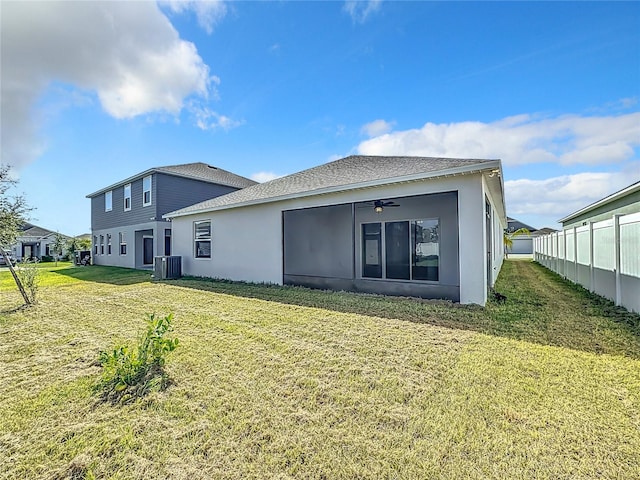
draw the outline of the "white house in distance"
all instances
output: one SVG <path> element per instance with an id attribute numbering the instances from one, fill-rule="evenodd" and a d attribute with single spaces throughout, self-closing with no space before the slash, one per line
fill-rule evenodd
<path id="1" fill-rule="evenodd" d="M 494 284 L 503 261 L 503 232 L 507 225 L 500 160 L 458 159 L 411 157 L 351 156 L 284 177 L 252 186 L 169 213 L 164 216 L 172 221 L 172 253 L 182 257 L 183 274 L 243 281 L 301 285 L 319 288 L 448 299 L 466 304 L 485 304 L 489 288 Z"/>
<path id="2" fill-rule="evenodd" d="M 25 259 L 37 259 L 41 260 L 43 256 L 52 256 L 52 246 L 55 242 L 56 232 L 48 229 L 25 222 L 21 228 L 19 235 L 16 239 L 16 243 L 11 248 L 11 252 L 14 258 L 18 261 Z M 71 238 L 65 235 L 61 235 L 65 242 Z"/>

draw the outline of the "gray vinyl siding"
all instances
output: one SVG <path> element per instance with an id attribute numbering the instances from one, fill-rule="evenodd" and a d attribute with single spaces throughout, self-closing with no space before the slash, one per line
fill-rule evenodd
<path id="1" fill-rule="evenodd" d="M 143 176 L 131 182 L 131 210 L 124 212 L 124 185 L 116 186 L 112 191 L 112 210 L 105 213 L 105 193 L 99 194 L 91 199 L 91 207 L 92 231 L 123 226 L 127 226 L 150 222 L 153 217 L 157 218 L 157 203 L 156 174 L 152 175 L 152 204 L 143 208 Z"/>
<path id="2" fill-rule="evenodd" d="M 154 220 L 160 221 L 163 215 L 169 212 L 189 206 L 237 190 L 232 187 L 223 186 L 202 181 L 158 173 L 152 175 L 152 204 L 148 206 L 143 206 L 143 176 L 131 181 L 131 210 L 124 212 L 124 185 L 119 185 L 112 190 L 112 210 L 105 213 L 105 193 L 101 193 L 91 199 L 92 231 L 147 223 Z"/>
<path id="3" fill-rule="evenodd" d="M 158 218 L 167 213 L 179 209 L 232 192 L 237 190 L 237 188 L 231 187 L 170 175 L 159 173 L 154 174 L 154 202 L 156 202 L 157 208 Z M 159 193 L 159 196 L 155 196 L 156 189 Z"/>

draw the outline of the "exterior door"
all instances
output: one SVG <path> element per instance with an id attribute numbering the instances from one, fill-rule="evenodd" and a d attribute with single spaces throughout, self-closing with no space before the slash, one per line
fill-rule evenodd
<path id="1" fill-rule="evenodd" d="M 153 264 L 153 237 L 143 237 L 143 265 L 149 265 Z"/>

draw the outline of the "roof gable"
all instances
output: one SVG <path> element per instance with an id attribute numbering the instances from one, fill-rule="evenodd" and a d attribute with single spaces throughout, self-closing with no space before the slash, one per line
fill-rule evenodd
<path id="1" fill-rule="evenodd" d="M 457 173 L 468 173 L 473 170 L 479 171 L 499 166 L 499 160 L 462 159 L 426 157 L 351 156 L 283 177 L 249 187 L 169 213 L 165 217 L 181 216 L 205 211 L 223 209 L 260 203 L 267 203 L 293 197 L 299 197 L 385 184 Z"/>

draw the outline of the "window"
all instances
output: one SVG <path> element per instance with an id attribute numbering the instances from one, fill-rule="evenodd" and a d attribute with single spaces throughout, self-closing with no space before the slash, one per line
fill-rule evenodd
<path id="1" fill-rule="evenodd" d="M 152 201 L 152 176 L 147 176 L 143 178 L 143 206 L 147 206 L 151 205 Z"/>
<path id="2" fill-rule="evenodd" d="M 426 219 L 424 220 L 398 221 L 362 224 L 362 277 L 367 278 L 381 278 L 399 280 L 439 281 L 439 219 Z"/>
<path id="3" fill-rule="evenodd" d="M 112 191 L 109 191 L 105 193 L 105 212 L 108 212 L 112 210 Z"/>
<path id="4" fill-rule="evenodd" d="M 211 258 L 211 221 L 201 221 L 199 222 L 194 222 L 194 231 L 195 253 L 195 258 Z"/>
<path id="5" fill-rule="evenodd" d="M 129 183 L 124 186 L 124 211 L 130 211 L 131 209 L 131 184 Z"/>
<path id="6" fill-rule="evenodd" d="M 418 220 L 411 223 L 412 244 L 413 248 L 412 271 L 412 279 L 416 280 L 439 281 L 439 221 L 436 219 Z"/>
<path id="7" fill-rule="evenodd" d="M 107 254 L 110 255 L 112 254 L 112 236 L 111 234 L 107 234 Z"/>
<path id="8" fill-rule="evenodd" d="M 101 255 L 104 254 L 104 236 L 102 235 L 100 235 L 100 253 Z"/>
<path id="9" fill-rule="evenodd" d="M 381 223 L 362 224 L 363 244 L 363 277 L 376 278 L 382 278 Z"/>
<path id="10" fill-rule="evenodd" d="M 98 241 L 97 236 L 93 236 L 94 256 L 98 254 Z"/>
<path id="11" fill-rule="evenodd" d="M 119 251 L 120 255 L 125 255 L 127 254 L 127 250 L 126 235 L 124 232 L 120 232 L 119 235 L 119 246 L 120 244 Z"/>

